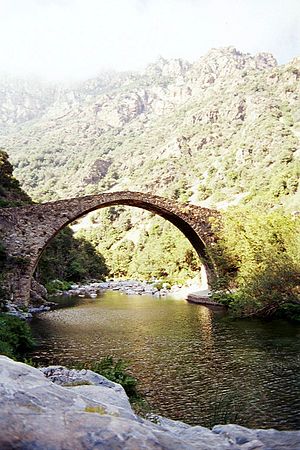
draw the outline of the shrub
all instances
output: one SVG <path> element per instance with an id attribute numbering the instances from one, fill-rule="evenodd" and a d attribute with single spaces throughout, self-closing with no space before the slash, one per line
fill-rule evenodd
<path id="1" fill-rule="evenodd" d="M 82 369 L 82 368 L 91 370 L 101 375 L 114 382 L 121 384 L 123 387 L 130 400 L 137 399 L 141 397 L 137 389 L 137 385 L 138 383 L 137 379 L 128 372 L 128 363 L 121 359 L 116 360 L 116 362 L 112 356 L 107 356 L 100 361 L 89 364 L 81 364 L 75 368 L 78 369 Z"/>
<path id="2" fill-rule="evenodd" d="M 58 291 L 62 291 L 69 290 L 71 287 L 71 282 L 64 281 L 60 280 L 55 280 L 48 282 L 46 285 L 47 292 L 50 294 L 53 294 Z"/>
<path id="3" fill-rule="evenodd" d="M 12 316 L 2 313 L 0 313 L 0 353 L 15 359 L 23 359 L 28 352 L 32 350 L 35 344 L 30 327 L 27 323 L 16 317 Z"/>

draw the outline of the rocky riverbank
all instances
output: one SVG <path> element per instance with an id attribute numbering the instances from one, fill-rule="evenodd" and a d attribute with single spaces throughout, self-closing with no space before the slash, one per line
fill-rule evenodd
<path id="1" fill-rule="evenodd" d="M 156 297 L 165 297 L 169 295 L 180 297 L 181 296 L 182 298 L 194 290 L 199 289 L 199 285 L 197 283 L 193 282 L 186 286 L 174 285 L 172 286 L 168 283 L 157 281 L 150 282 L 133 280 L 110 280 L 103 282 L 95 282 L 81 285 L 77 284 L 71 285 L 71 289 L 64 291 L 59 291 L 58 295 L 78 296 L 94 298 L 100 295 L 105 290 L 111 290 L 120 292 L 127 295 L 150 295 Z"/>
<path id="2" fill-rule="evenodd" d="M 184 423 L 167 419 L 159 416 L 155 416 L 155 423 L 137 416 L 134 412 L 122 387 L 89 370 L 76 371 L 57 366 L 39 369 L 12 360 L 4 356 L 0 356 L 0 405 L 1 409 L 0 422 L 0 448 L 8 450 L 17 449 L 85 450 L 96 449 L 110 450 L 114 449 L 131 450 L 141 449 L 188 450 L 196 449 L 207 450 L 295 450 L 300 448 L 300 431 L 254 430 L 235 425 L 216 425 L 212 430 L 199 426 L 190 426 Z"/>
<path id="3" fill-rule="evenodd" d="M 134 280 L 111 280 L 103 282 L 94 282 L 83 284 L 74 284 L 67 290 L 57 290 L 55 296 L 74 296 L 96 298 L 102 294 L 104 290 L 109 290 L 121 292 L 125 295 L 149 295 L 158 298 L 163 298 L 169 295 L 178 298 L 186 298 L 194 292 L 199 290 L 199 282 L 196 280 L 191 280 L 186 286 L 178 285 L 172 286 L 168 283 L 157 281 L 150 282 Z M 56 307 L 56 303 L 46 300 L 47 293 L 44 287 L 35 282 L 35 287 L 38 286 L 39 292 L 35 289 L 31 298 L 31 304 L 26 308 L 22 309 L 18 304 L 11 302 L 7 302 L 5 306 L 5 312 L 25 320 L 31 319 L 35 314 L 47 311 Z M 200 291 L 206 296 L 208 291 Z"/>
<path id="4" fill-rule="evenodd" d="M 61 295 L 78 296 L 95 298 L 99 295 L 105 290 L 109 290 L 118 291 L 125 294 L 130 295 L 152 295 L 156 297 L 167 296 L 171 291 L 170 287 L 165 283 L 161 283 L 155 282 L 151 283 L 134 280 L 112 280 L 104 282 L 95 282 L 87 284 L 81 285 L 72 285 L 70 290 L 60 292 Z"/>

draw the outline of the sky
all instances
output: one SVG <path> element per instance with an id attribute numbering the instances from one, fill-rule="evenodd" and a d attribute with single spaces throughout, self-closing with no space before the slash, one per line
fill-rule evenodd
<path id="1" fill-rule="evenodd" d="M 94 76 L 102 70 L 139 70 L 160 56 L 167 58 L 183 58 L 192 62 L 198 59 L 211 48 L 230 46 L 235 46 L 238 50 L 254 54 L 260 52 L 271 52 L 280 63 L 286 63 L 294 57 L 300 55 L 300 0 L 0 0 L 0 72 L 20 76 L 35 76 L 49 80 L 76 80 Z"/>

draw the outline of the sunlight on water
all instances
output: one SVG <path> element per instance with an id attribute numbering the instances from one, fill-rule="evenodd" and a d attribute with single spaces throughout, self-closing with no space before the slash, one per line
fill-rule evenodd
<path id="1" fill-rule="evenodd" d="M 250 427 L 274 427 L 280 429 L 299 429 L 300 421 L 299 414 L 300 408 L 299 343 L 300 327 L 285 322 L 233 321 L 221 312 L 213 312 L 202 306 L 190 304 L 182 300 L 160 299 L 144 296 L 127 296 L 114 292 L 107 292 L 99 299 L 71 299 L 73 306 L 42 314 L 33 320 L 32 326 L 41 346 L 32 356 L 43 364 L 71 364 L 77 361 L 94 361 L 108 355 L 129 360 L 134 374 L 140 381 L 141 388 L 155 411 L 171 418 L 208 426 L 222 417 L 224 411 L 238 418 L 234 421 Z"/>

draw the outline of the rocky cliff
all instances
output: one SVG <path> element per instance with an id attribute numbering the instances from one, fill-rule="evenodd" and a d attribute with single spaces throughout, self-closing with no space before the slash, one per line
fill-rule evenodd
<path id="1" fill-rule="evenodd" d="M 1 145 L 7 149 L 16 168 L 16 174 L 28 192 L 36 199 L 50 199 L 106 190 L 137 189 L 175 197 L 184 192 L 192 202 L 206 202 L 207 206 L 246 197 L 249 199 L 266 194 L 269 199 L 293 205 L 299 197 L 298 185 L 300 148 L 299 139 L 300 132 L 299 97 L 300 60 L 296 59 L 285 65 L 279 67 L 271 54 L 261 53 L 254 56 L 242 53 L 232 47 L 213 49 L 193 64 L 179 59 L 169 61 L 162 58 L 147 67 L 143 73 L 106 73 L 96 78 L 71 86 L 48 85 L 31 81 L 5 79 L 0 83 L 2 100 L 0 110 Z"/>
<path id="2" fill-rule="evenodd" d="M 188 450 L 196 449 L 207 450 L 286 450 L 296 450 L 300 448 L 300 432 L 295 431 L 253 430 L 235 425 L 219 425 L 210 430 L 200 426 L 193 426 L 156 416 L 155 423 L 141 418 L 134 413 L 122 387 L 89 370 L 77 371 L 55 366 L 39 370 L 22 363 L 16 362 L 4 356 L 0 356 L 0 404 L 1 408 L 0 423 L 0 446 L 2 450 L 30 449 L 68 450 L 97 449 L 110 450 L 114 449 L 131 450 L 141 449 Z"/>

